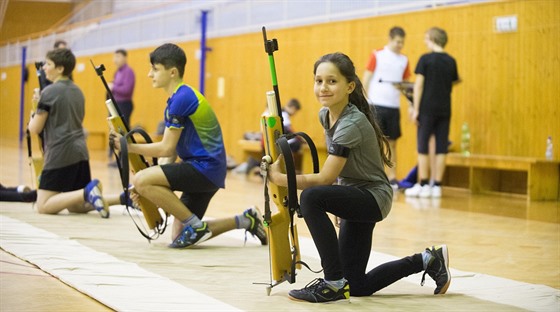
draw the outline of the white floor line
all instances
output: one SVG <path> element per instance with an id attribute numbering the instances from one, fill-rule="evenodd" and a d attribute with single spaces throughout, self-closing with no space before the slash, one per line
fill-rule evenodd
<path id="1" fill-rule="evenodd" d="M 447 292 L 448 294 L 456 293 L 495 303 L 508 305 L 532 311 L 552 311 L 556 312 L 560 311 L 560 290 L 544 285 L 536 285 L 493 276 L 479 273 L 466 272 L 450 268 L 452 278 L 452 282 Z M 319 255 L 312 239 L 305 237 L 299 237 L 299 242 L 301 251 L 302 259 L 309 258 L 319 259 Z M 372 251 L 370 255 L 367 271 L 379 265 L 399 258 L 394 256 Z M 402 279 L 408 282 L 416 284 L 420 287 L 422 273 L 418 273 Z M 436 286 L 434 281 L 428 276 L 426 276 L 426 282 L 423 287 L 433 290 Z M 450 262 L 453 262 L 453 246 L 448 246 L 450 249 Z M 239 238 L 239 235 L 232 232 L 224 234 L 226 235 Z"/>
<path id="2" fill-rule="evenodd" d="M 65 283 L 92 297 L 113 309 L 120 311 L 207 311 L 209 306 L 218 311 L 241 311 L 234 307 L 182 285 L 167 278 L 142 269 L 135 263 L 123 261 L 105 253 L 100 252 L 80 244 L 76 241 L 64 238 L 15 219 L 0 215 L 0 247 L 38 266 L 43 270 L 58 278 Z"/>

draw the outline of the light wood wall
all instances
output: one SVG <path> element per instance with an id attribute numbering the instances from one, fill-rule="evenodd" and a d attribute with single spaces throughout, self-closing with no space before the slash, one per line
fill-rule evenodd
<path id="1" fill-rule="evenodd" d="M 455 87 L 452 94 L 453 112 L 450 137 L 456 147 L 460 141 L 460 129 L 463 122 L 468 122 L 471 128 L 471 149 L 473 153 L 500 155 L 544 157 L 546 137 L 551 134 L 556 145 L 553 158 L 560 159 L 560 112 L 557 93 L 560 79 L 559 43 L 560 39 L 560 1 L 542 0 L 538 1 L 507 1 L 434 9 L 417 12 L 270 31 L 268 36 L 279 40 L 279 51 L 275 53 L 279 85 L 283 103 L 296 96 L 304 107 L 292 120 L 295 130 L 308 132 L 319 145 L 325 145 L 317 114 L 320 107 L 314 97 L 312 68 L 315 60 L 323 54 L 338 51 L 348 54 L 353 60 L 361 77 L 370 52 L 386 44 L 388 30 L 395 25 L 403 26 L 407 34 L 403 52 L 409 57 L 413 71 L 420 56 L 427 51 L 422 39 L 427 28 L 435 26 L 445 28 L 450 39 L 446 49 L 457 61 L 462 83 Z M 259 117 L 265 107 L 265 92 L 272 89 L 267 58 L 264 50 L 260 28 L 255 33 L 208 40 L 208 46 L 212 48 L 207 60 L 206 94 L 221 123 L 228 154 L 233 155 L 237 161 L 243 161 L 237 142 L 245 131 L 259 131 Z M 130 51 L 129 60 L 137 75 L 137 88 L 134 95 L 135 108 L 132 118 L 132 124 L 140 124 L 153 134 L 161 118 L 167 97 L 162 90 L 153 90 L 147 74 L 149 67 L 148 54 L 153 48 Z M 75 80 L 85 93 L 87 105 L 85 127 L 92 131 L 107 131 L 105 122 L 104 91 L 89 62 L 89 56 L 78 60 L 85 65 L 85 70 L 74 74 Z M 1 136 L 15 136 L 17 131 L 17 106 L 19 91 L 19 68 L 3 68 L 9 77 L 1 83 Z M 416 162 L 416 129 L 407 119 L 407 104 L 403 98 L 401 106 L 403 136 L 398 142 L 398 176 L 403 177 Z M 199 42 L 180 43 L 186 52 L 188 59 L 185 81 L 198 88 L 199 63 L 194 56 Z M 499 34 L 494 32 L 494 16 L 518 15 L 518 32 Z M 104 63 L 109 69 L 106 77 L 112 77 L 112 53 L 92 56 L 96 63 Z M 218 98 L 217 82 L 220 77 L 225 80 L 224 97 Z M 32 76 L 26 90 L 28 100 L 36 80 Z"/>

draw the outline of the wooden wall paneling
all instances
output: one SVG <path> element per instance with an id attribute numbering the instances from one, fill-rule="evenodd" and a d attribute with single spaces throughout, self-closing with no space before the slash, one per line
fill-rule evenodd
<path id="1" fill-rule="evenodd" d="M 468 121 L 471 131 L 471 152 L 479 154 L 544 157 L 546 137 L 551 134 L 556 147 L 560 145 L 560 115 L 557 92 L 560 79 L 559 34 L 560 2 L 548 0 L 532 1 L 504 1 L 430 9 L 422 11 L 268 31 L 269 37 L 278 39 L 280 47 L 275 56 L 282 99 L 284 103 L 294 96 L 302 102 L 303 108 L 292 120 L 295 130 L 308 132 L 318 145 L 324 144 L 323 132 L 316 116 L 320 108 L 313 93 L 313 63 L 323 54 L 338 51 L 348 54 L 352 59 L 361 78 L 370 52 L 385 45 L 389 28 L 395 25 L 401 25 L 407 33 L 404 52 L 409 58 L 412 72 L 421 55 L 427 51 L 423 39 L 425 31 L 431 26 L 440 26 L 448 31 L 449 41 L 446 50 L 456 58 L 462 83 L 455 87 L 452 94 L 453 112 L 450 134 L 455 150 L 459 150 L 462 123 Z M 270 74 L 259 28 L 253 33 L 208 40 L 210 50 L 207 60 L 206 94 L 222 125 L 227 151 L 239 162 L 244 161 L 242 152 L 236 144 L 245 131 L 259 131 L 258 119 L 265 106 L 265 92 L 271 89 Z M 162 90 L 154 90 L 147 75 L 149 69 L 148 54 L 154 47 L 129 51 L 129 61 L 137 76 L 137 84 L 134 96 L 135 108 L 132 118 L 132 124 L 140 124 L 152 133 L 160 120 L 167 96 Z M 104 102 L 104 90 L 89 65 L 89 56 L 79 57 L 79 62 L 85 63 L 85 72 L 74 74 L 76 82 L 86 95 L 86 128 L 96 130 L 106 129 L 105 122 L 98 122 L 107 115 L 98 103 Z M 401 179 L 416 163 L 416 128 L 408 119 L 408 104 L 401 99 L 401 126 L 404 134 L 398 142 L 398 175 Z M 19 67 L 1 68 L 8 73 L 8 79 L 2 82 L 2 124 L 0 128 L 2 136 L 17 135 L 17 125 L 4 116 L 18 112 L 4 103 L 19 103 Z M 185 49 L 188 59 L 185 81 L 198 89 L 199 61 L 194 56 L 199 46 L 198 41 L 179 43 Z M 494 32 L 494 16 L 518 15 L 518 32 L 499 34 Z M 97 63 L 112 65 L 112 53 L 93 56 Z M 225 97 L 217 97 L 217 81 L 221 76 L 225 81 Z M 30 99 L 34 77 L 30 77 L 25 97 Z M 554 158 L 558 160 L 560 148 L 555 148 Z M 109 69 L 106 76 L 111 78 L 114 70 Z"/>
<path id="2" fill-rule="evenodd" d="M 10 67 L 8 68 L 1 68 L 0 73 L 3 79 L 0 79 L 0 96 L 2 97 L 1 106 L 0 122 L 1 126 L 1 139 L 13 138 L 18 136 L 19 118 L 19 109 L 21 70 L 17 67 Z"/>

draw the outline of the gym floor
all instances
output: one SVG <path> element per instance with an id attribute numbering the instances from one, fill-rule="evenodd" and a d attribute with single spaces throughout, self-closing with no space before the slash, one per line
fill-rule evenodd
<path id="1" fill-rule="evenodd" d="M 0 311 L 100 311 L 107 310 L 156 311 L 187 310 L 201 308 L 208 311 L 239 310 L 316 310 L 449 311 L 515 311 L 519 310 L 556 311 L 560 310 L 560 202 L 529 202 L 524 199 L 512 197 L 472 195 L 464 191 L 444 188 L 444 198 L 437 200 L 406 199 L 401 192 L 396 195 L 392 211 L 388 218 L 376 226 L 370 267 L 398 257 L 408 256 L 434 244 L 448 244 L 453 279 L 447 295 L 433 296 L 434 283 L 428 278 L 425 287 L 420 286 L 421 274 L 410 276 L 369 297 L 351 299 L 351 303 L 331 305 L 298 303 L 287 299 L 289 289 L 303 287 L 314 278 L 322 276 L 303 269 L 298 272 L 296 284 L 283 283 L 273 288 L 269 297 L 266 293 L 266 287 L 260 284 L 269 281 L 268 249 L 250 237 L 244 244 L 244 232 L 240 230 L 230 232 L 188 250 L 174 250 L 166 247 L 170 240 L 170 231 L 150 244 L 138 233 L 122 206 L 112 206 L 110 219 L 101 219 L 95 211 L 85 215 L 40 216 L 28 203 L 0 203 Z M 234 215 L 253 205 L 263 206 L 262 183 L 259 177 L 230 174 L 226 183 L 227 189 L 219 191 L 211 203 L 207 214 L 207 218 L 220 218 Z M 12 142 L 1 141 L 0 182 L 5 185 L 32 184 L 25 151 Z M 92 175 L 102 181 L 105 194 L 120 192 L 120 181 L 117 169 L 109 167 L 105 151 L 91 152 Z M 313 268 L 320 268 L 320 262 L 304 222 L 298 221 L 302 259 Z"/>

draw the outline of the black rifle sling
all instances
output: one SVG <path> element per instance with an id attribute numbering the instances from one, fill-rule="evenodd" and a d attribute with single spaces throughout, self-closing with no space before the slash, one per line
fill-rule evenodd
<path id="1" fill-rule="evenodd" d="M 296 210 L 300 216 L 299 210 L 299 206 L 297 196 L 297 184 L 295 166 L 291 150 L 286 136 L 281 136 L 276 141 L 281 153 L 284 157 L 285 169 L 287 177 L 288 191 L 287 205 L 289 210 L 290 220 L 290 227 L 291 241 L 295 242 L 294 223 L 293 217 Z M 292 242 L 292 259 L 290 277 L 290 283 L 295 283 L 295 276 L 297 257 L 299 252 L 294 244 Z"/>
<path id="2" fill-rule="evenodd" d="M 28 153 L 28 158 L 31 159 L 32 157 L 32 152 L 31 139 L 31 135 L 29 129 L 26 129 L 26 138 Z"/>
<path id="3" fill-rule="evenodd" d="M 130 171 L 129 163 L 128 142 L 128 138 L 132 136 L 136 133 L 140 134 L 144 139 L 146 143 L 151 143 L 153 142 L 151 138 L 143 129 L 139 128 L 135 128 L 120 138 L 120 149 L 119 153 L 115 155 L 117 159 L 117 166 L 118 166 L 124 193 L 125 195 L 125 204 L 127 212 L 130 214 L 128 205 L 130 197 L 129 189 Z M 141 229 L 133 218 L 133 221 L 138 230 L 141 234 L 143 236 L 150 241 L 153 239 Z M 157 158 L 153 158 L 153 164 L 157 166 Z"/>
<path id="4" fill-rule="evenodd" d="M 310 137 L 305 133 L 301 132 L 298 132 L 293 135 L 298 136 L 304 139 L 309 147 L 311 153 L 313 166 L 313 173 L 319 173 L 319 163 L 317 151 L 316 147 L 314 143 Z"/>
<path id="5" fill-rule="evenodd" d="M 297 193 L 297 185 L 295 165 L 291 149 L 289 145 L 288 140 L 298 136 L 303 138 L 307 143 L 310 149 L 313 165 L 313 173 L 319 173 L 319 164 L 317 150 L 315 145 L 311 138 L 306 134 L 302 132 L 297 133 L 291 134 L 281 136 L 276 142 L 279 147 L 284 159 L 288 185 L 288 197 L 287 201 L 290 214 L 290 231 L 292 239 L 292 242 L 295 241 L 294 224 L 293 216 L 297 211 L 298 217 L 302 218 Z M 295 283 L 295 273 L 297 264 L 301 264 L 308 268 L 310 271 L 314 272 L 304 261 L 297 261 L 297 257 L 299 252 L 294 244 L 292 254 L 291 273 L 290 275 L 291 279 L 290 283 Z"/>

